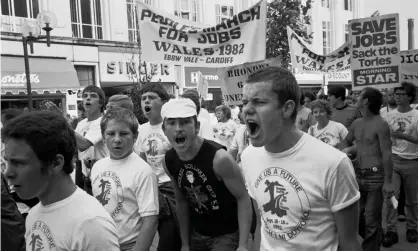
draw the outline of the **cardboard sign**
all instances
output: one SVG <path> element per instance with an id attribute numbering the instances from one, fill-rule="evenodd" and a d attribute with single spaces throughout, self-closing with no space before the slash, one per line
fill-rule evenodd
<path id="1" fill-rule="evenodd" d="M 243 88 L 244 84 L 248 78 L 248 76 L 260 69 L 265 67 L 272 66 L 280 66 L 282 62 L 278 59 L 274 58 L 256 62 L 243 64 L 226 68 L 219 69 L 219 74 L 224 81 L 221 86 L 222 94 L 224 101 L 227 105 L 238 105 L 242 103 L 243 92 Z"/>
<path id="2" fill-rule="evenodd" d="M 307 44 L 289 27 L 287 27 L 288 38 L 290 50 L 292 64 L 292 68 L 296 68 L 298 72 L 303 73 L 315 73 L 322 74 L 328 72 L 334 72 L 345 71 L 349 70 L 350 66 L 350 62 L 349 43 L 345 43 L 336 50 L 326 56 L 317 54 L 311 50 Z"/>
<path id="3" fill-rule="evenodd" d="M 414 50 L 404 51 L 401 52 L 401 60 L 402 66 L 401 64 L 402 81 L 405 81 L 410 82 L 414 84 L 418 87 L 418 49 Z"/>
<path id="4" fill-rule="evenodd" d="M 229 19 L 215 26 L 203 25 L 184 19 L 172 15 L 138 2 L 138 14 L 141 34 L 142 60 L 147 62 L 173 64 L 185 66 L 206 67 L 210 67 L 214 68 L 240 64 L 265 59 L 266 47 L 266 0 L 262 0 L 252 7 L 233 16 Z"/>
<path id="5" fill-rule="evenodd" d="M 389 14 L 391 15 L 378 16 L 367 18 L 352 20 L 349 25 L 351 48 L 351 63 L 353 90 L 359 90 L 365 87 L 374 87 L 379 89 L 388 88 L 392 88 L 400 85 L 401 75 L 400 77 L 401 60 L 400 53 L 399 14 Z"/>

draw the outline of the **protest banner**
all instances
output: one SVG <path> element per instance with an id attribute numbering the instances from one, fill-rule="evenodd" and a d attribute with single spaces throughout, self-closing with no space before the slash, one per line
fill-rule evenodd
<path id="1" fill-rule="evenodd" d="M 296 68 L 300 73 L 316 73 L 321 74 L 329 72 L 334 72 L 345 71 L 349 70 L 350 64 L 349 42 L 345 43 L 337 49 L 331 53 L 327 55 L 321 55 L 317 54 L 311 50 L 307 44 L 288 26 L 287 29 L 289 46 L 290 50 L 292 64 L 292 68 Z"/>
<path id="2" fill-rule="evenodd" d="M 269 59 L 250 63 L 247 63 L 230 67 L 218 69 L 218 75 L 224 80 L 221 86 L 222 94 L 225 104 L 230 105 L 237 105 L 242 104 L 243 91 L 243 87 L 249 75 L 253 73 L 262 68 L 270 66 L 281 66 L 281 61 L 276 58 Z"/>
<path id="3" fill-rule="evenodd" d="M 208 88 L 208 82 L 203 74 L 199 71 L 198 74 L 197 89 L 201 97 L 205 100 L 207 100 Z"/>
<path id="4" fill-rule="evenodd" d="M 351 45 L 351 63 L 353 90 L 358 90 L 368 86 L 380 89 L 392 88 L 400 85 L 400 76 L 401 60 L 400 53 L 399 14 L 391 14 L 389 15 L 377 16 L 366 18 L 352 20 L 349 24 L 350 39 Z"/>
<path id="5" fill-rule="evenodd" d="M 233 16 L 229 19 L 215 26 L 211 26 L 195 23 L 158 10 L 142 3 L 138 1 L 138 14 L 141 34 L 142 60 L 155 63 L 162 63 L 196 67 L 209 67 L 214 68 L 223 67 L 261 60 L 265 59 L 266 49 L 266 0 L 262 0 L 252 7 Z"/>
<path id="6" fill-rule="evenodd" d="M 415 84 L 418 88 L 418 49 L 415 50 L 401 51 L 401 63 L 402 63 L 401 67 L 402 81 L 406 81 Z"/>

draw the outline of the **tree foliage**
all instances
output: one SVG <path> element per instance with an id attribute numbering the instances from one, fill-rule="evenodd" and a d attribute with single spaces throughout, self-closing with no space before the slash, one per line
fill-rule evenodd
<path id="1" fill-rule="evenodd" d="M 287 26 L 291 27 L 298 35 L 310 43 L 313 34 L 307 34 L 307 25 L 310 25 L 310 17 L 308 12 L 311 7 L 312 0 L 306 0 L 305 4 L 302 4 L 300 0 L 276 0 L 268 4 L 267 15 L 266 58 L 281 58 L 283 67 L 288 67 L 291 60 L 290 55 L 287 32 Z"/>

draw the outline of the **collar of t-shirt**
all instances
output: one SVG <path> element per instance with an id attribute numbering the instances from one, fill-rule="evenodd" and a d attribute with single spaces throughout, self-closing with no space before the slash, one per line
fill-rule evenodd
<path id="1" fill-rule="evenodd" d="M 265 152 L 270 156 L 274 158 L 282 158 L 293 154 L 299 150 L 304 144 L 307 138 L 306 134 L 304 133 L 303 132 L 302 136 L 296 144 L 291 148 L 283 152 L 277 153 L 273 153 L 269 152 L 264 148 Z"/>
<path id="2" fill-rule="evenodd" d="M 41 201 L 39 205 L 40 207 L 40 211 L 43 213 L 48 213 L 54 211 L 67 205 L 71 203 L 79 194 L 80 193 L 85 191 L 81 191 L 81 189 L 77 187 L 75 191 L 68 197 L 64 199 L 46 206 L 42 205 Z"/>
<path id="3" fill-rule="evenodd" d="M 151 128 L 155 129 L 162 128 L 162 124 L 163 122 L 160 123 L 155 125 L 151 125 L 150 122 L 148 122 Z"/>
<path id="4" fill-rule="evenodd" d="M 116 165 L 116 167 L 118 167 L 124 165 L 132 160 L 134 156 L 135 152 L 132 152 L 131 154 L 126 157 L 125 158 L 116 160 L 117 159 L 112 159 L 111 157 L 109 158 L 112 165 Z"/>
<path id="5" fill-rule="evenodd" d="M 343 106 L 339 108 L 336 107 L 335 109 L 338 110 L 342 110 L 348 107 L 349 106 L 346 102 L 344 105 L 345 106 Z"/>

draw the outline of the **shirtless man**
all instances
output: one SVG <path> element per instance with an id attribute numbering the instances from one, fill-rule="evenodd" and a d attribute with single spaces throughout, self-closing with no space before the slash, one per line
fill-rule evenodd
<path id="1" fill-rule="evenodd" d="M 360 189 L 361 196 L 360 201 L 360 234 L 363 238 L 362 247 L 364 251 L 373 250 L 380 250 L 381 240 L 381 234 L 382 210 L 384 199 L 384 193 L 389 197 L 393 196 L 392 174 L 393 164 L 392 159 L 390 130 L 388 125 L 379 114 L 379 111 L 383 101 L 383 97 L 380 91 L 369 87 L 363 89 L 358 97 L 356 105 L 358 109 L 361 113 L 363 117 L 354 121 L 342 146 L 352 145 L 356 141 L 358 166 L 355 168 L 356 176 Z M 345 148 L 343 152 L 350 154 L 350 148 Z"/>

